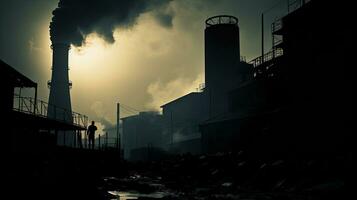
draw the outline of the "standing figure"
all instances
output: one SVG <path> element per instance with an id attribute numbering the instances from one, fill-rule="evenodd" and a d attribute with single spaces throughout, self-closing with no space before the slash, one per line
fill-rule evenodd
<path id="1" fill-rule="evenodd" d="M 95 123 L 93 120 L 92 123 L 89 127 L 88 126 L 87 133 L 89 141 L 89 147 L 90 149 L 94 149 L 95 137 L 95 132 L 97 129 L 98 128 L 94 125 Z"/>

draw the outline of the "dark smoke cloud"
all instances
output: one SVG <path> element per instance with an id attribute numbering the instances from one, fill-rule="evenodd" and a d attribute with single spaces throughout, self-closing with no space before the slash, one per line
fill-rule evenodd
<path id="1" fill-rule="evenodd" d="M 172 19 L 174 14 L 172 10 L 166 11 L 161 10 L 156 12 L 155 11 L 154 15 L 156 19 L 159 23 L 161 26 L 169 28 L 173 26 L 172 21 Z"/>
<path id="2" fill-rule="evenodd" d="M 84 43 L 87 35 L 95 32 L 107 42 L 112 43 L 115 41 L 113 35 L 114 29 L 117 27 L 130 27 L 134 25 L 140 14 L 147 12 L 153 12 L 156 20 L 164 27 L 171 27 L 172 25 L 173 12 L 166 12 L 165 8 L 171 0 L 60 0 L 58 7 L 53 12 L 53 17 L 50 26 L 51 42 L 65 42 L 70 43 L 76 46 L 82 46 Z"/>

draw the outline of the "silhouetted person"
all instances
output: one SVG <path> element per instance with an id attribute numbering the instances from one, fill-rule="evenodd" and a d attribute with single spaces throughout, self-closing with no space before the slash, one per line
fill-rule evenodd
<path id="1" fill-rule="evenodd" d="M 87 133 L 89 141 L 89 148 L 94 149 L 95 133 L 95 132 L 97 129 L 98 128 L 94 125 L 95 123 L 93 120 L 92 123 L 89 127 L 88 126 Z"/>

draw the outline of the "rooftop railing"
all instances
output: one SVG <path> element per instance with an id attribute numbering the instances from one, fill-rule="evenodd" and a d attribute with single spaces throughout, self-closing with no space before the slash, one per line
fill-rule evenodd
<path id="1" fill-rule="evenodd" d="M 226 24 L 237 25 L 238 23 L 238 18 L 234 17 L 235 16 L 225 15 L 217 15 L 219 16 L 214 16 L 209 18 L 205 21 L 206 25 L 206 27 L 208 27 L 221 24 Z"/>
<path id="2" fill-rule="evenodd" d="M 288 6 L 287 15 L 297 10 L 307 3 L 308 3 L 312 0 L 288 0 Z M 279 17 L 272 23 L 272 27 L 271 28 L 273 33 L 275 33 L 280 30 L 281 30 L 283 26 L 283 23 L 282 18 L 284 17 Z"/>
<path id="3" fill-rule="evenodd" d="M 279 49 L 281 48 L 277 49 L 274 49 L 270 51 L 262 56 L 256 58 L 249 62 L 249 63 L 253 65 L 254 68 L 266 62 L 268 62 L 274 59 L 275 58 L 279 57 L 283 55 L 283 49 Z"/>
<path id="4" fill-rule="evenodd" d="M 58 121 L 77 126 L 82 128 L 86 128 L 88 123 L 88 117 L 79 113 L 75 112 L 72 112 L 60 107 L 53 105 L 49 104 L 46 102 L 39 100 L 35 100 L 34 98 L 30 97 L 24 97 L 16 94 L 15 93 L 14 98 L 13 110 L 16 111 L 33 115 Z M 49 112 L 51 113 L 49 116 Z"/>
<path id="5" fill-rule="evenodd" d="M 288 13 L 294 12 L 296 10 L 300 8 L 305 4 L 311 1 L 312 0 L 288 0 Z"/>

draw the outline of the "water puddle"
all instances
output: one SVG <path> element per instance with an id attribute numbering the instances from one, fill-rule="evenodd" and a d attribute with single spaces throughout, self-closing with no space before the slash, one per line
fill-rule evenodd
<path id="1" fill-rule="evenodd" d="M 141 197 L 148 198 L 159 199 L 163 198 L 168 195 L 167 193 L 163 192 L 157 192 L 146 194 L 141 193 L 134 191 L 125 191 L 127 192 L 120 191 L 108 191 L 108 193 L 112 195 L 117 197 L 117 200 L 118 200 L 137 199 Z"/>

